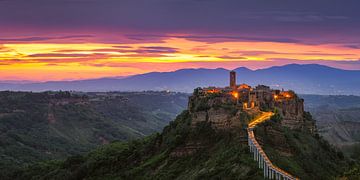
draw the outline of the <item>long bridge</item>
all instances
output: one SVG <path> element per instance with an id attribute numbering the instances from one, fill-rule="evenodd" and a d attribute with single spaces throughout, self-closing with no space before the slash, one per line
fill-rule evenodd
<path id="1" fill-rule="evenodd" d="M 251 153 L 253 153 L 254 160 L 258 162 L 258 167 L 263 170 L 263 174 L 265 179 L 287 180 L 297 180 L 299 179 L 295 177 L 283 170 L 273 164 L 268 157 L 260 145 L 257 141 L 254 134 L 253 129 L 259 124 L 265 121 L 270 119 L 270 117 L 275 113 L 269 112 L 264 112 L 262 115 L 255 119 L 250 123 L 249 124 L 247 129 L 248 137 L 248 143 L 250 150 Z"/>

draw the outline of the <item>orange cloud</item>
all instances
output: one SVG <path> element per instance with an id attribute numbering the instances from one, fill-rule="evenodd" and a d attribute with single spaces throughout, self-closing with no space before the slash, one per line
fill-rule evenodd
<path id="1" fill-rule="evenodd" d="M 212 42 L 210 43 L 189 38 L 182 38 L 179 36 L 170 36 L 159 41 L 151 43 L 147 42 L 142 43 L 128 44 L 90 43 L 59 43 L 20 43 L 4 44 L 0 45 L 0 80 L 34 80 L 38 81 L 80 79 L 96 78 L 108 76 L 123 76 L 149 72 L 154 71 L 170 71 L 183 68 L 197 68 L 201 67 L 210 68 L 224 67 L 225 68 L 235 68 L 241 66 L 246 66 L 254 69 L 259 68 L 290 63 L 314 63 L 314 62 L 346 68 L 355 68 L 359 66 L 345 66 L 351 62 L 356 62 L 360 57 L 360 49 L 332 44 L 313 45 L 305 44 L 299 44 L 292 42 L 262 42 L 258 41 L 248 42 L 239 41 L 223 42 Z"/>

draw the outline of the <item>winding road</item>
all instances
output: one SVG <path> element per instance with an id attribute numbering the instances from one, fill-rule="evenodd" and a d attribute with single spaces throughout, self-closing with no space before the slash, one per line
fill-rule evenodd
<path id="1" fill-rule="evenodd" d="M 260 116 L 251 121 L 248 125 L 247 131 L 248 133 L 248 143 L 250 150 L 251 153 L 253 153 L 254 160 L 257 161 L 260 169 L 263 169 L 264 177 L 266 179 L 287 180 L 297 180 L 299 179 L 295 177 L 276 166 L 272 163 L 257 141 L 254 134 L 253 130 L 257 125 L 266 121 L 269 120 L 274 113 L 272 112 L 263 112 Z"/>

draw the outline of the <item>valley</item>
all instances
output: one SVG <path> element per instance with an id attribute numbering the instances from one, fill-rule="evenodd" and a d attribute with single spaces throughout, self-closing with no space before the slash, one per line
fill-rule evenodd
<path id="1" fill-rule="evenodd" d="M 169 122 L 187 107 L 189 94 L 168 92 L 110 92 L 106 93 L 56 92 L 33 93 L 4 91 L 0 93 L 1 107 L 1 168 L 4 175 L 20 171 L 23 167 L 30 165 L 47 171 L 52 168 L 58 172 L 59 165 L 67 167 L 63 163 L 65 158 L 67 163 L 91 163 L 93 158 L 108 163 L 108 154 L 112 152 L 115 157 L 136 151 L 146 158 L 141 160 L 148 163 L 143 170 L 153 174 L 152 168 L 165 166 L 159 162 L 167 162 L 170 167 L 177 167 L 179 171 L 175 174 L 184 178 L 204 176 L 200 172 L 203 167 L 201 163 L 210 163 L 215 160 L 225 162 L 224 167 L 213 166 L 214 170 L 206 172 L 214 175 L 220 173 L 221 169 L 230 169 L 237 161 L 246 163 L 237 168 L 244 169 L 251 167 L 249 176 L 261 178 L 262 173 L 255 168 L 256 164 L 247 155 L 248 151 L 245 145 L 236 145 L 236 140 L 244 141 L 245 132 L 229 133 L 219 131 L 215 132 L 205 124 L 191 131 L 195 124 L 189 122 L 195 117 L 184 111 L 174 122 Z M 358 123 L 360 118 L 358 108 L 360 98 L 356 96 L 338 96 L 300 95 L 304 100 L 305 110 L 310 111 L 316 121 L 318 132 L 322 137 L 343 151 L 346 156 L 354 160 L 358 158 L 357 152 L 359 139 Z M 300 148 L 298 143 L 317 143 L 313 138 L 300 132 L 290 132 L 280 127 L 277 121 L 272 120 L 259 127 L 256 131 L 259 136 L 258 142 L 263 145 L 270 158 L 277 164 L 292 173 L 306 175 L 305 171 L 299 171 L 299 161 L 310 154 L 303 154 L 295 157 L 294 165 L 287 169 L 285 164 L 291 161 L 288 156 L 296 149 Z M 225 123 L 221 123 L 222 113 L 234 114 L 229 105 L 213 104 L 215 108 L 209 111 L 209 117 L 222 128 L 231 125 L 232 120 Z M 105 173 L 112 176 L 128 174 L 135 175 L 132 168 L 140 165 L 136 163 L 132 166 L 119 170 L 120 174 L 112 172 Z M 179 172 L 187 169 L 192 166 L 191 177 Z M 232 159 L 230 155 L 236 156 L 236 150 L 245 153 L 236 159 Z M 170 177 L 174 169 L 165 169 L 160 170 L 169 174 L 163 177 Z M 329 145 L 322 141 L 322 145 L 316 148 L 332 149 Z M 241 118 L 250 117 L 256 115 L 249 111 L 250 115 L 239 114 Z M 276 137 L 276 141 L 264 137 L 264 133 Z M 187 162 L 190 158 L 199 162 L 190 166 Z M 80 171 L 95 171 L 90 175 L 96 177 L 97 171 L 88 169 Z M 26 171 L 34 176 L 39 170 Z M 209 153 L 214 155 L 204 157 L 202 153 Z M 208 137 L 219 140 L 213 143 Z M 295 142 L 293 137 L 303 137 Z M 238 176 L 238 172 L 228 174 Z M 143 140 L 134 140 L 144 137 L 148 137 Z M 205 106 L 200 103 L 199 110 Z M 224 157 L 219 156 L 224 153 L 228 155 Z M 153 134 L 163 129 L 162 133 Z M 241 123 L 234 126 L 241 127 Z M 288 140 L 291 144 L 285 145 Z M 225 150 L 223 146 L 230 147 Z M 102 176 L 105 172 L 97 174 Z M 72 176 L 73 172 L 67 172 Z"/>
<path id="2" fill-rule="evenodd" d="M 52 92 L 35 93 L 27 92 L 0 92 L 0 171 L 3 172 L 9 169 L 16 169 L 29 164 L 47 160 L 63 159 L 67 157 L 86 153 L 91 150 L 105 144 L 108 144 L 114 141 L 126 141 L 140 138 L 159 131 L 166 125 L 180 112 L 186 107 L 188 94 L 161 92 L 155 92 L 117 93 L 118 92 L 107 93 Z"/>

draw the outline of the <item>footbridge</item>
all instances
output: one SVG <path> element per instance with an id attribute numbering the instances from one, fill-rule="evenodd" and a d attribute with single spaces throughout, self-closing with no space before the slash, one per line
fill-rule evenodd
<path id="1" fill-rule="evenodd" d="M 253 155 L 254 160 L 258 162 L 258 167 L 263 170 L 263 174 L 265 179 L 287 180 L 297 180 L 299 179 L 295 177 L 276 166 L 272 163 L 262 148 L 257 141 L 254 134 L 253 130 L 257 125 L 270 119 L 270 117 L 275 113 L 269 112 L 263 112 L 263 114 L 249 123 L 247 130 L 248 136 L 248 143 L 250 150 L 250 151 Z"/>

